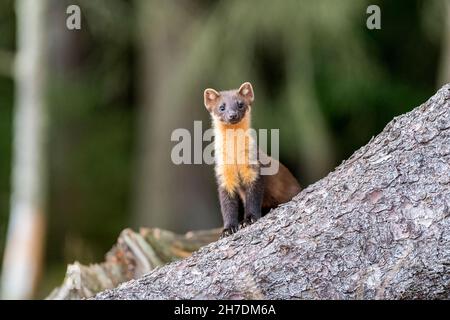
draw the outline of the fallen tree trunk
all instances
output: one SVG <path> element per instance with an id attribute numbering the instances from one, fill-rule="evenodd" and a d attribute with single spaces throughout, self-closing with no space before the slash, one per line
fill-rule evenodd
<path id="1" fill-rule="evenodd" d="M 304 190 L 290 202 L 278 208 L 253 225 L 229 237 L 206 246 L 187 258 L 156 269 L 137 280 L 129 281 L 112 290 L 103 291 L 95 299 L 237 299 L 263 298 L 274 299 L 450 299 L 450 85 L 446 85 L 434 96 L 415 110 L 391 121 L 382 132 L 326 177 Z"/>
<path id="2" fill-rule="evenodd" d="M 97 264 L 83 265 L 78 262 L 68 265 L 65 278 L 62 284 L 53 290 L 46 299 L 57 300 L 68 300 L 88 298 L 103 290 L 111 289 L 123 282 L 138 278 L 156 268 L 170 262 L 187 257 L 203 246 L 217 240 L 221 232 L 221 228 L 201 231 L 192 231 L 180 236 L 172 232 L 155 228 L 143 228 L 137 233 L 128 228 L 122 231 L 115 245 L 106 255 L 105 261 Z"/>

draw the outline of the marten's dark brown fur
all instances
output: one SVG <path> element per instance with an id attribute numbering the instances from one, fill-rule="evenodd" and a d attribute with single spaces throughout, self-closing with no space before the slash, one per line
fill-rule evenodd
<path id="1" fill-rule="evenodd" d="M 287 202 L 301 190 L 299 183 L 286 167 L 260 150 L 255 145 L 249 132 L 250 127 L 251 107 L 255 97 L 251 83 L 245 82 L 239 89 L 219 92 L 213 89 L 206 89 L 204 93 L 204 104 L 212 116 L 215 133 L 215 149 L 216 165 L 215 169 L 219 187 L 219 196 L 224 225 L 222 237 L 232 234 L 241 228 L 254 222 L 261 217 L 262 213 L 276 207 L 280 204 Z M 272 161 L 276 161 L 279 167 L 278 172 L 272 175 L 261 175 L 261 168 Z M 244 218 L 239 224 L 239 201 L 242 201 L 244 209 Z M 254 153 L 258 156 L 257 161 L 251 162 L 249 156 Z M 243 133 L 243 138 L 239 139 L 239 133 Z M 230 131 L 237 136 L 229 136 Z"/>

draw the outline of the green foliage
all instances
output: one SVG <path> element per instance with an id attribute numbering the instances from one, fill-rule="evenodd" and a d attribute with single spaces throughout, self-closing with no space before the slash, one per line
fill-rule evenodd
<path id="1" fill-rule="evenodd" d="M 13 84 L 11 80 L 0 78 L 0 134 L 0 255 L 2 255 L 6 238 L 6 233 L 9 211 L 10 189 L 11 191 L 10 182 L 11 157 L 12 139 L 11 133 L 12 131 L 12 107 Z M 3 260 L 0 256 L 0 262 Z"/>
<path id="2" fill-rule="evenodd" d="M 4 245 L 6 238 L 7 223 L 9 214 L 10 186 L 11 155 L 12 143 L 12 123 L 13 119 L 12 115 L 13 95 L 13 82 L 11 78 L 8 78 L 0 72 L 0 264 L 3 256 Z M 10 0 L 0 2 L 0 50 L 6 52 L 12 52 L 15 47 L 15 41 L 14 37 L 15 27 L 15 17 L 11 14 L 14 2 Z M 8 58 L 7 61 L 0 61 L 0 66 L 12 63 Z M 0 54 L 0 60 L 5 58 L 6 54 Z M 6 69 L 11 70 L 11 66 L 0 69 Z"/>

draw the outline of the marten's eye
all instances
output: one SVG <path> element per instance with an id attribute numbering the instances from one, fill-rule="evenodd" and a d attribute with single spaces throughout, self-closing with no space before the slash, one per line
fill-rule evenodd
<path id="1" fill-rule="evenodd" d="M 223 112 L 224 110 L 225 112 L 225 104 L 223 104 L 219 106 L 219 111 Z"/>
<path id="2" fill-rule="evenodd" d="M 238 103 L 237 104 L 239 109 L 243 109 L 244 107 L 244 103 L 242 101 L 238 101 Z"/>

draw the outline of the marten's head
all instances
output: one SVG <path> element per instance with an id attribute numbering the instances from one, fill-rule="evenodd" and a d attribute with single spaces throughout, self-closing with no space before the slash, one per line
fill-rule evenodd
<path id="1" fill-rule="evenodd" d="M 213 89 L 209 88 L 204 91 L 204 105 L 214 118 L 219 120 L 227 124 L 237 124 L 242 120 L 250 109 L 254 98 L 254 94 L 252 86 L 249 82 L 246 82 L 241 85 L 239 89 L 235 90 L 221 91 L 219 92 Z"/>

